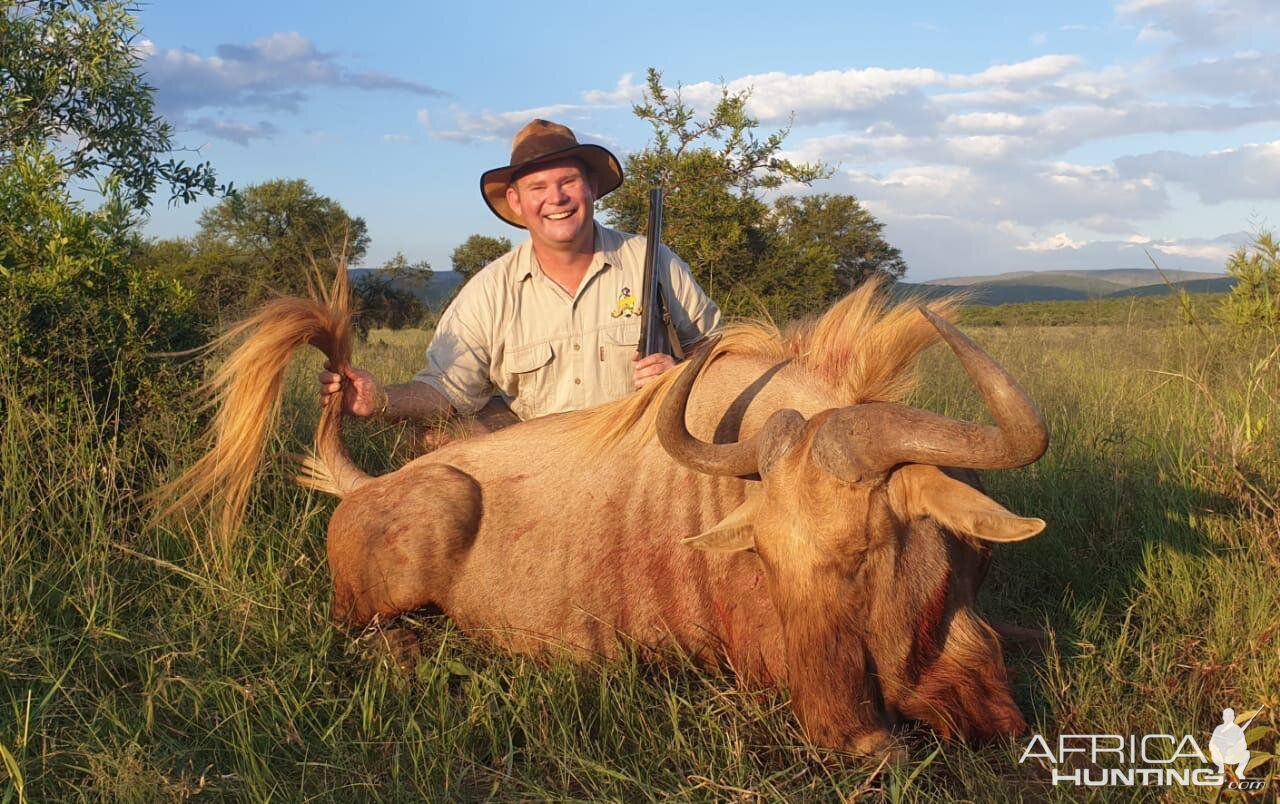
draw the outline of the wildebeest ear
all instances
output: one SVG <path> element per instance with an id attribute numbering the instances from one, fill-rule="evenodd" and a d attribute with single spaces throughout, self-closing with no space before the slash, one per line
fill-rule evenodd
<path id="1" fill-rule="evenodd" d="M 687 546 L 711 552 L 733 552 L 754 548 L 754 521 L 758 497 L 754 494 L 730 513 L 716 525 L 700 534 L 685 539 L 681 542 Z"/>
<path id="2" fill-rule="evenodd" d="M 1039 534 L 1047 524 L 1041 519 L 1018 516 L 967 484 L 949 477 L 936 467 L 912 464 L 904 466 L 893 473 L 890 482 L 890 498 L 895 511 L 907 518 L 930 517 L 952 531 L 991 542 L 1011 542 L 1024 540 Z"/>

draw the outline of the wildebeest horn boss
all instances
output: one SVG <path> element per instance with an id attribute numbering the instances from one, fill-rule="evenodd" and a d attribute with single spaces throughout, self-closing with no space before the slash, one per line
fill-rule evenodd
<path id="1" fill-rule="evenodd" d="M 1048 434 L 1036 406 L 1001 367 L 945 320 L 957 309 L 954 301 L 932 302 L 933 309 L 888 305 L 880 285 L 869 282 L 819 317 L 780 331 L 765 323 L 742 322 L 643 391 L 595 409 L 546 417 L 445 446 L 379 478 L 362 473 L 343 449 L 337 399 L 324 410 L 302 483 L 342 497 L 329 524 L 328 557 L 333 577 L 332 616 L 345 628 L 435 605 L 465 628 L 516 652 L 568 651 L 582 659 L 615 656 L 622 637 L 645 649 L 678 648 L 712 666 L 726 661 L 746 685 L 786 684 L 799 721 L 814 743 L 862 753 L 884 750 L 898 719 L 922 720 L 944 735 L 978 740 L 1020 733 L 1025 723 L 1012 699 L 998 639 L 973 606 L 990 557 L 986 542 L 1025 539 L 1042 531 L 1044 521 L 1015 516 L 979 491 L 973 473 L 939 467 L 1006 468 L 1033 463 L 1046 449 Z M 311 342 L 339 369 L 351 357 L 345 268 L 324 300 L 282 299 L 271 302 L 227 337 L 246 336 L 211 382 L 218 405 L 209 453 L 166 491 L 183 506 L 208 499 L 221 505 L 224 535 L 235 532 L 277 408 L 283 369 L 296 347 Z M 981 393 L 996 425 L 979 426 L 904 406 L 917 356 L 941 334 Z"/>

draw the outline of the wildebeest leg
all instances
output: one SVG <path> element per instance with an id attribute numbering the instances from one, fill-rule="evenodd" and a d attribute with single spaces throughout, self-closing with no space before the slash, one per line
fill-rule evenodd
<path id="1" fill-rule="evenodd" d="M 334 585 L 332 615 L 337 624 L 348 627 L 364 627 L 376 617 L 384 620 L 443 601 L 460 563 L 473 542 L 480 519 L 480 488 L 469 475 L 445 464 L 424 463 L 411 465 L 366 485 L 344 498 L 329 523 L 328 554 Z"/>

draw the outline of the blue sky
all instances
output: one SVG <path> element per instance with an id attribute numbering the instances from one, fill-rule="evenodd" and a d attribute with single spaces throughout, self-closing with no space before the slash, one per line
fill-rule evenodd
<path id="1" fill-rule="evenodd" d="M 480 172 L 507 162 L 512 133 L 534 116 L 554 119 L 623 156 L 644 146 L 650 131 L 630 114 L 651 65 L 696 108 L 708 109 L 723 83 L 753 92 L 750 108 L 768 131 L 795 120 L 786 146 L 790 155 L 836 166 L 834 178 L 790 192 L 852 192 L 876 214 L 909 263 L 909 280 L 1027 269 L 1147 267 L 1146 249 L 1163 267 L 1214 271 L 1257 225 L 1280 225 L 1280 4 L 1270 0 L 1127 0 L 1119 3 L 655 3 L 611 9 L 521 4 L 223 2 L 218 4 L 157 3 L 140 9 L 147 69 L 161 112 L 178 127 L 177 142 L 240 187 L 274 178 L 302 178 L 368 222 L 373 242 L 365 265 L 374 267 L 398 252 L 447 270 L 450 251 L 472 233 L 523 237 L 489 213 L 477 191 Z M 203 204 L 154 209 L 148 230 L 154 237 L 190 236 Z"/>

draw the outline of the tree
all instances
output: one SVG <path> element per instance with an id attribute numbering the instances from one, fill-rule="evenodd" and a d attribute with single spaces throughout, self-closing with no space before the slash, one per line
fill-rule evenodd
<path id="1" fill-rule="evenodd" d="M 827 165 L 792 162 L 780 156 L 788 127 L 760 138 L 757 121 L 746 112 L 749 92 L 732 93 L 723 87 L 717 104 L 703 120 L 682 99 L 679 90 L 662 87 L 660 73 L 650 68 L 644 100 L 632 110 L 653 128 L 653 139 L 643 151 L 626 156 L 627 183 L 599 203 L 613 227 L 641 233 L 647 224 L 648 188 L 659 180 L 665 189 L 664 242 L 688 261 L 699 283 L 731 313 L 752 310 L 760 300 L 779 318 L 819 309 L 875 271 L 898 277 L 906 270 L 899 253 L 879 236 L 883 227 L 851 196 L 820 195 L 811 200 L 786 196 L 769 205 L 763 195 L 788 183 L 807 185 L 832 174 Z"/>
<path id="2" fill-rule="evenodd" d="M 427 309 L 422 297 L 433 273 L 427 260 L 410 264 L 402 253 L 398 253 L 377 270 L 364 274 L 353 288 L 358 307 L 356 323 L 362 336 L 367 336 L 368 330 L 375 327 L 394 329 L 420 325 L 427 314 Z"/>
<path id="3" fill-rule="evenodd" d="M 206 256 L 199 277 L 189 277 L 198 289 L 219 288 L 223 305 L 240 306 L 256 303 L 274 293 L 305 295 L 313 263 L 328 264 L 344 255 L 350 265 L 358 264 L 367 251 L 370 241 L 364 219 L 350 216 L 335 200 L 318 194 L 304 179 L 276 179 L 247 187 L 204 211 L 199 218 L 199 231 L 195 240 L 197 252 Z M 217 264 L 213 274 L 202 271 Z M 217 256 L 217 261 L 208 261 L 207 256 Z"/>
<path id="4" fill-rule="evenodd" d="M 217 187 L 214 171 L 207 162 L 193 166 L 160 156 L 173 152 L 172 127 L 153 112 L 153 89 L 142 80 L 138 27 L 127 5 L 111 0 L 8 0 L 0 13 L 0 151 L 0 167 L 13 163 L 21 146 L 48 144 L 67 181 L 110 178 L 118 183 L 120 196 L 136 209 L 146 209 L 158 183 L 168 184 L 172 200 L 193 201 L 198 195 L 225 193 L 229 187 Z"/>
<path id="5" fill-rule="evenodd" d="M 462 275 L 465 281 L 469 279 L 485 266 L 513 249 L 511 240 L 505 237 L 490 237 L 474 233 L 462 244 L 455 248 L 451 255 L 452 269 Z"/>
<path id="6" fill-rule="evenodd" d="M 736 286 L 759 290 L 753 272 L 765 251 L 769 235 L 766 206 L 758 194 L 790 182 L 807 184 L 830 174 L 824 165 L 795 163 L 778 156 L 789 130 L 784 128 L 761 139 L 755 134 L 759 122 L 746 113 L 749 92 L 732 93 L 723 87 L 719 100 L 706 118 L 698 120 L 694 109 L 684 103 L 678 90 L 663 88 L 659 71 L 649 69 L 644 101 L 633 107 L 634 114 L 651 125 L 654 139 L 643 151 L 626 156 L 626 173 L 632 179 L 600 202 L 611 224 L 626 231 L 643 232 L 647 224 L 648 188 L 658 181 L 665 189 L 664 241 L 689 262 L 697 279 L 713 296 Z"/>
<path id="7" fill-rule="evenodd" d="M 907 266 L 899 251 L 882 238 L 883 225 L 851 195 L 818 194 L 798 197 L 784 196 L 775 200 L 771 217 L 775 235 L 771 244 L 770 261 L 785 268 L 804 288 L 803 293 L 816 304 L 809 305 L 804 297 L 793 300 L 792 312 L 799 312 L 825 305 L 855 288 L 875 273 L 896 279 L 904 274 Z"/>

